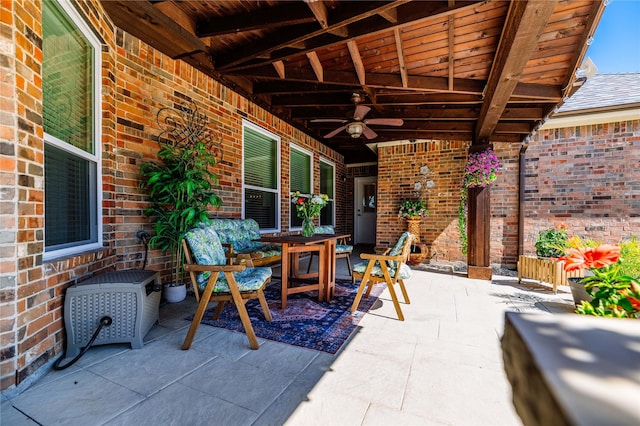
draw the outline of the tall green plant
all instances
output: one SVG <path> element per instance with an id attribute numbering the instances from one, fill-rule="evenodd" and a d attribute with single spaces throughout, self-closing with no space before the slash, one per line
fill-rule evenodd
<path id="1" fill-rule="evenodd" d="M 216 162 L 215 158 L 209 151 L 204 142 L 196 142 L 186 146 L 174 146 L 167 144 L 162 144 L 158 155 L 162 162 L 161 164 L 150 162 L 142 165 L 140 171 L 142 179 L 140 183 L 140 188 L 148 191 L 152 204 L 144 210 L 144 214 L 155 219 L 154 230 L 155 234 L 149 239 L 150 247 L 169 252 L 171 256 L 171 269 L 174 282 L 179 282 L 179 277 L 182 270 L 183 256 L 181 241 L 186 232 L 202 222 L 209 222 L 208 211 L 209 206 L 221 206 L 221 200 L 211 189 L 217 182 L 217 176 L 210 169 Z"/>

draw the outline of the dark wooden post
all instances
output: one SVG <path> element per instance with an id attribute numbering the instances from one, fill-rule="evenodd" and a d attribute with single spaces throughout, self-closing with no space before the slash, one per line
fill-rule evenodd
<path id="1" fill-rule="evenodd" d="M 467 227 L 468 247 L 467 254 L 468 272 L 468 278 L 491 280 L 492 276 L 492 270 L 490 266 L 490 233 L 491 215 L 490 192 L 490 185 L 485 187 L 473 188 L 468 188 L 468 208 Z M 468 152 L 475 152 L 482 151 L 490 147 L 490 145 L 472 145 Z"/>

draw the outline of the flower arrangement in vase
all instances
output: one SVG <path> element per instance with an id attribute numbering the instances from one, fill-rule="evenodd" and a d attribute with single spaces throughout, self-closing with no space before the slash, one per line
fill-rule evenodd
<path id="1" fill-rule="evenodd" d="M 313 220 L 316 217 L 320 215 L 322 208 L 326 206 L 328 202 L 328 196 L 325 194 L 302 194 L 298 191 L 291 193 L 291 203 L 295 206 L 297 217 L 303 220 L 301 234 L 306 237 L 313 236 L 315 233 L 315 226 Z"/>
<path id="2" fill-rule="evenodd" d="M 416 219 L 420 219 L 428 215 L 429 211 L 427 210 L 425 201 L 412 199 L 402 200 L 398 214 L 398 218 L 407 219 L 407 220 Z"/>

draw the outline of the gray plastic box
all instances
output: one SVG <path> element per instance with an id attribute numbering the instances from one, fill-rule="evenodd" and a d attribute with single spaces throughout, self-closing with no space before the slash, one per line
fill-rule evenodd
<path id="1" fill-rule="evenodd" d="M 111 325 L 103 327 L 93 345 L 99 345 L 115 343 L 129 343 L 133 349 L 143 348 L 143 338 L 159 318 L 159 304 L 161 297 L 160 275 L 157 271 L 139 270 L 109 272 L 95 276 L 87 280 L 69 287 L 66 292 L 64 307 L 64 318 L 67 338 L 66 357 L 75 357 L 88 342 L 95 331 L 102 317 L 109 316 L 113 321 Z"/>

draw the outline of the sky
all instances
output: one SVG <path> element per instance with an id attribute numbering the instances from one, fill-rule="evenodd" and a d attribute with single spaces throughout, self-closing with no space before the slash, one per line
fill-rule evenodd
<path id="1" fill-rule="evenodd" d="M 607 73 L 640 72 L 640 0 L 611 0 L 604 11 L 594 35 L 594 39 L 587 52 L 586 57 L 590 57 L 596 66 L 599 74 Z"/>

